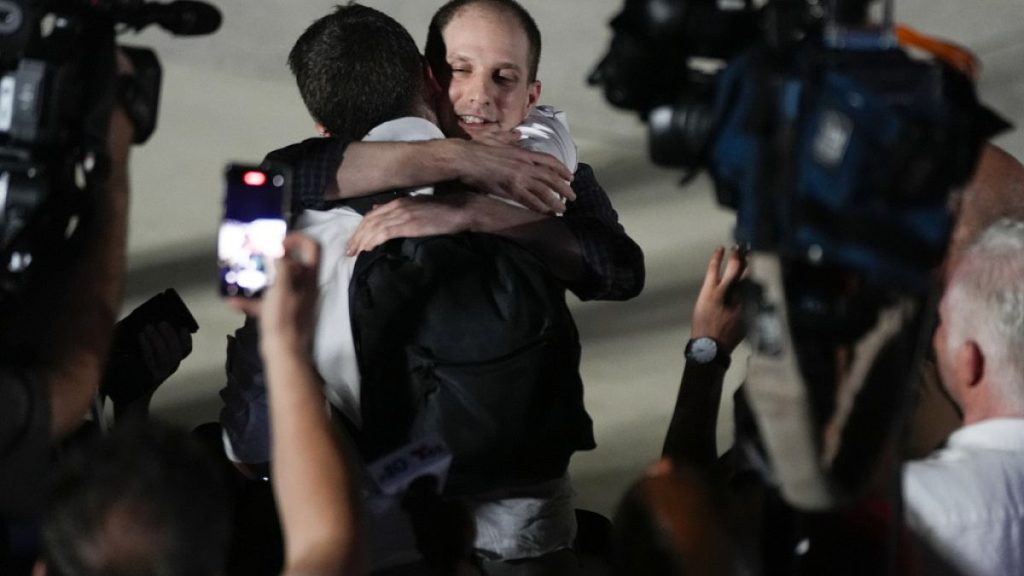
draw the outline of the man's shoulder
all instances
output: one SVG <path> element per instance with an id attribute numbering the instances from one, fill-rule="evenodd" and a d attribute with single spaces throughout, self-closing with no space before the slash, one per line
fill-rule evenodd
<path id="1" fill-rule="evenodd" d="M 579 162 L 570 186 L 577 195 L 590 195 L 597 193 L 604 194 L 604 191 L 597 179 L 593 169 L 590 165 L 583 162 Z"/>
<path id="2" fill-rule="evenodd" d="M 348 142 L 332 137 L 316 137 L 274 150 L 266 155 L 263 162 L 265 168 L 271 165 L 288 169 L 292 176 L 292 208 L 294 212 L 300 209 L 319 209 L 325 207 L 324 196 L 325 190 L 341 162 Z"/>
<path id="3" fill-rule="evenodd" d="M 1012 488 L 1013 494 L 1024 495 L 1024 454 L 1019 450 L 964 443 L 960 445 L 954 443 L 937 451 L 927 458 L 911 461 L 904 465 L 904 491 L 912 508 L 916 504 L 947 511 L 956 503 L 969 501 L 973 505 L 991 500 L 998 501 L 1009 494 L 1003 488 Z"/>

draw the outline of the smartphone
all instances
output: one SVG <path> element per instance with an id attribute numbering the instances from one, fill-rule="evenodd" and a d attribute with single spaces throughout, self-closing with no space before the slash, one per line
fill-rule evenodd
<path id="1" fill-rule="evenodd" d="M 124 333 L 133 340 L 143 329 L 147 325 L 154 325 L 162 321 L 167 322 L 175 328 L 185 328 L 191 333 L 197 333 L 199 325 L 185 303 L 173 288 L 169 288 L 150 298 L 117 323 L 115 329 L 117 333 Z"/>
<path id="2" fill-rule="evenodd" d="M 256 299 L 273 280 L 274 261 L 284 255 L 283 241 L 287 231 L 287 223 L 284 213 L 285 204 L 289 196 L 290 175 L 286 167 L 275 165 L 256 166 L 232 163 L 226 167 L 226 187 L 223 219 L 218 232 L 218 253 L 220 292 L 223 296 L 237 296 Z"/>
<path id="3" fill-rule="evenodd" d="M 169 288 L 155 295 L 139 306 L 116 324 L 106 374 L 103 385 L 103 392 L 114 399 L 132 397 L 142 390 L 149 390 L 160 383 L 153 381 L 153 375 L 145 365 L 139 343 L 139 337 L 146 326 L 166 322 L 176 329 L 184 328 L 190 333 L 196 333 L 200 327 L 184 302 L 173 288 Z"/>

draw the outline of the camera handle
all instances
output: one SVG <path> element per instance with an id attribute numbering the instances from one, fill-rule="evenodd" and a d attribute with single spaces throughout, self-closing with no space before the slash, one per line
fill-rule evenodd
<path id="1" fill-rule="evenodd" d="M 862 20 L 858 25 L 846 20 L 847 14 L 842 10 L 845 4 L 852 0 L 828 0 L 824 32 L 824 40 L 827 47 L 837 49 L 864 50 L 886 50 L 896 48 L 898 44 L 895 30 L 894 13 L 894 0 L 883 0 L 883 8 L 882 19 L 878 26 L 871 26 L 868 21 L 867 14 L 867 6 L 873 0 L 866 0 Z M 841 20 L 840 14 L 845 15 Z"/>

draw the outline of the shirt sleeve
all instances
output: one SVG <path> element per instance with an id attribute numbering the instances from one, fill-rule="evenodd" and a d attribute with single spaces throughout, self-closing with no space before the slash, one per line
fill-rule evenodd
<path id="1" fill-rule="evenodd" d="M 335 178 L 348 143 L 336 138 L 311 138 L 300 143 L 291 145 L 271 152 L 266 156 L 264 163 L 273 163 L 287 166 L 291 171 L 292 178 L 291 197 L 292 212 L 297 213 L 304 209 L 324 210 L 327 206 L 324 196 L 331 179 Z"/>
<path id="2" fill-rule="evenodd" d="M 43 383 L 29 373 L 0 369 L 0 517 L 26 517 L 37 512 L 42 503 L 50 453 L 50 442 L 51 412 L 48 391 Z"/>
<path id="3" fill-rule="evenodd" d="M 516 129 L 520 134 L 520 140 L 517 145 L 525 149 L 550 155 L 556 158 L 571 171 L 575 172 L 578 167 L 578 152 L 577 147 L 570 133 L 565 113 L 548 106 L 535 106 Z"/>
<path id="4" fill-rule="evenodd" d="M 269 409 L 263 363 L 259 353 L 257 322 L 252 318 L 247 318 L 245 324 L 228 337 L 226 369 L 226 385 L 220 392 L 223 404 L 220 414 L 220 423 L 223 431 L 225 451 L 229 459 L 235 462 L 254 464 L 270 462 Z"/>
<path id="5" fill-rule="evenodd" d="M 584 278 L 568 287 L 580 300 L 627 300 L 641 293 L 645 280 L 645 267 L 643 250 L 625 232 L 607 195 L 596 179 L 591 166 L 581 162 L 571 185 L 578 198 L 567 205 L 563 220 L 579 241 L 584 263 Z"/>

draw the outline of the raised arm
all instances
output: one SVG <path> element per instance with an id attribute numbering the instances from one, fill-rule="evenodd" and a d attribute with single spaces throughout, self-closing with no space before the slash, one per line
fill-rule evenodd
<path id="1" fill-rule="evenodd" d="M 645 281 L 645 261 L 642 249 L 626 232 L 620 222 L 607 194 L 598 182 L 591 167 L 580 162 L 572 185 L 577 195 L 577 200 L 568 204 L 565 215 L 561 219 L 578 243 L 581 261 L 581 275 L 567 287 L 582 300 L 626 300 L 634 297 L 642 291 Z"/>
<path id="2" fill-rule="evenodd" d="M 720 348 L 717 360 L 704 362 L 694 359 L 687 359 L 672 417 L 662 454 L 676 462 L 704 466 L 711 466 L 717 460 L 716 432 L 718 412 L 724 378 L 731 353 L 744 337 L 741 301 L 733 296 L 731 289 L 744 272 L 745 262 L 740 249 L 732 248 L 723 273 L 721 268 L 725 250 L 718 247 L 711 257 L 701 289 L 694 307 L 691 329 L 691 342 L 700 337 L 712 338 Z"/>
<path id="3" fill-rule="evenodd" d="M 56 330 L 51 348 L 54 352 L 43 377 L 49 386 L 52 411 L 52 437 L 57 438 L 64 436 L 78 427 L 97 393 L 109 352 L 117 313 L 121 305 L 125 259 L 129 202 L 128 159 L 134 131 L 131 122 L 119 106 L 112 111 L 108 134 L 110 174 L 97 197 L 93 215 L 84 234 L 87 245 L 82 258 L 74 264 L 74 271 L 60 305 L 64 319 Z"/>
<path id="4" fill-rule="evenodd" d="M 312 350 L 317 292 L 318 245 L 308 238 L 292 234 L 285 242 L 291 256 L 278 261 L 276 282 L 265 295 L 260 307 L 261 350 L 265 364 L 271 416 L 272 468 L 274 487 L 285 543 L 285 574 L 361 574 L 360 545 L 357 527 L 355 489 L 346 458 L 329 420 L 320 380 L 313 365 Z M 246 303 L 246 312 L 257 313 L 250 303 Z"/>

